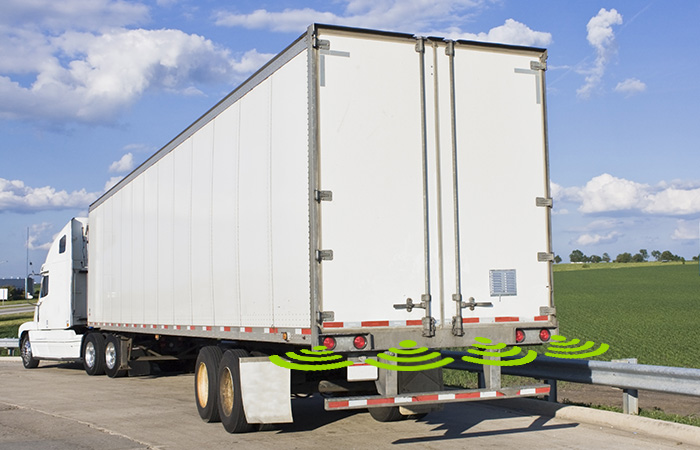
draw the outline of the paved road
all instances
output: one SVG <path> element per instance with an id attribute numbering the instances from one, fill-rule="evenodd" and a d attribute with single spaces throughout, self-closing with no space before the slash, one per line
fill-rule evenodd
<path id="1" fill-rule="evenodd" d="M 6 307 L 0 308 L 0 315 L 9 315 L 29 312 L 33 312 L 35 308 L 29 305 L 26 306 L 22 305 L 23 306 L 18 306 Z"/>
<path id="2" fill-rule="evenodd" d="M 207 449 L 230 448 L 238 444 L 246 448 L 268 449 L 417 448 L 518 448 L 587 449 L 591 448 L 684 449 L 692 447 L 628 432 L 506 410 L 497 403 L 487 404 L 482 402 L 447 405 L 443 411 L 430 414 L 423 420 L 381 424 L 376 422 L 365 412 L 324 412 L 320 398 L 293 400 L 293 411 L 297 423 L 271 426 L 265 431 L 236 435 L 227 434 L 220 424 L 206 424 L 199 419 L 193 400 L 193 376 L 189 374 L 173 376 L 110 379 L 106 377 L 89 377 L 76 365 L 42 363 L 38 369 L 24 370 L 19 362 L 0 361 L 0 449 L 98 449 Z"/>

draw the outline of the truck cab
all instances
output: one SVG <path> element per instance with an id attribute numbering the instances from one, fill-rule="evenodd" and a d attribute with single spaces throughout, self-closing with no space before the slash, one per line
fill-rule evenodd
<path id="1" fill-rule="evenodd" d="M 41 359 L 64 360 L 79 360 L 82 340 L 81 331 L 87 324 L 87 218 L 73 218 L 58 234 L 49 251 L 45 262 L 41 268 L 41 284 L 40 295 L 35 308 L 33 321 L 22 324 L 18 331 L 24 366 L 36 366 Z"/>

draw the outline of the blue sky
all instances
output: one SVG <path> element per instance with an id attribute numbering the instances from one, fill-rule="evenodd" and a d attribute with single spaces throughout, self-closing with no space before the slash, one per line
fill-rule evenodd
<path id="1" fill-rule="evenodd" d="M 0 264 L 0 277 L 22 277 L 25 269 L 27 229 L 29 233 L 29 257 L 38 271 L 52 238 L 71 217 L 87 215 L 87 206 L 109 187 L 179 133 L 314 22 L 328 23 L 429 35 L 546 47 L 549 52 L 547 83 L 551 175 L 555 204 L 553 212 L 554 250 L 565 259 L 577 247 L 587 255 L 659 250 L 669 250 L 689 259 L 698 253 L 700 206 L 700 54 L 696 47 L 700 39 L 700 2 L 693 0 L 654 1 L 468 0 L 450 1 L 400 0 L 264 1 L 180 0 L 3 0 L 0 4 Z"/>

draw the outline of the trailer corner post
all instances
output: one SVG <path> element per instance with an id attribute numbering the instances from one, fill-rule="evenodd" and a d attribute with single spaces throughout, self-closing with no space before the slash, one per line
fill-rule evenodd
<path id="1" fill-rule="evenodd" d="M 308 147 L 309 231 L 309 263 L 310 285 L 310 317 L 312 333 L 312 342 L 317 343 L 323 321 L 321 310 L 320 290 L 321 266 L 317 258 L 317 251 L 320 247 L 320 207 L 316 193 L 319 189 L 319 103 L 317 31 L 316 25 L 310 25 L 307 30 L 307 78 L 308 100 L 307 106 L 308 122 Z"/>

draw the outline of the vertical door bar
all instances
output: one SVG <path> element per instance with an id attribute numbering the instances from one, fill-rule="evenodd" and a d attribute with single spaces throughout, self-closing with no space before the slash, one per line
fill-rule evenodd
<path id="1" fill-rule="evenodd" d="M 538 79 L 540 86 L 541 99 L 543 119 L 544 164 L 545 176 L 545 187 L 544 185 L 545 198 L 551 198 L 550 179 L 549 154 L 548 125 L 547 118 L 546 85 L 545 74 L 546 68 L 547 54 L 546 50 L 540 58 L 540 64 L 543 68 L 541 71 L 541 75 Z M 551 208 L 547 208 L 547 253 L 553 254 L 552 231 Z M 549 306 L 554 307 L 553 290 L 553 262 L 549 262 Z"/>
<path id="2" fill-rule="evenodd" d="M 316 250 L 320 248 L 320 208 L 317 202 L 315 193 L 319 185 L 319 132 L 318 122 L 319 114 L 318 51 L 316 47 L 317 31 L 315 26 L 311 25 L 307 31 L 307 57 L 308 71 L 307 75 L 308 91 L 308 116 L 309 192 L 309 259 L 310 281 L 310 323 L 312 331 L 312 345 L 316 345 L 322 327 L 320 283 L 321 277 L 320 271 L 322 265 L 317 262 Z"/>
<path id="3" fill-rule="evenodd" d="M 420 90 L 421 108 L 421 130 L 423 185 L 424 253 L 425 287 L 425 291 L 421 299 L 421 306 L 425 308 L 425 315 L 422 320 L 423 326 L 423 336 L 430 337 L 435 335 L 435 323 L 431 313 L 431 296 L 430 263 L 429 226 L 428 168 L 427 122 L 426 105 L 426 92 L 425 69 L 425 38 L 417 37 L 416 50 L 419 55 Z"/>
<path id="4" fill-rule="evenodd" d="M 444 265 L 443 215 L 442 206 L 442 165 L 441 161 L 440 120 L 439 88 L 440 82 L 438 74 L 438 51 L 439 45 L 437 41 L 432 41 L 433 63 L 433 76 L 434 118 L 435 140 L 434 138 L 435 152 L 435 168 L 436 204 L 436 230 L 438 265 L 438 284 L 439 310 L 440 324 L 445 324 Z"/>
<path id="5" fill-rule="evenodd" d="M 456 304 L 456 311 L 452 324 L 454 336 L 464 336 L 462 313 L 461 274 L 460 240 L 459 211 L 458 180 L 457 132 L 456 113 L 455 72 L 454 64 L 455 50 L 454 45 L 454 41 L 449 41 L 446 48 L 449 64 L 450 102 L 450 113 L 452 152 L 453 184 L 454 229 L 455 257 L 455 293 L 452 297 Z"/>

